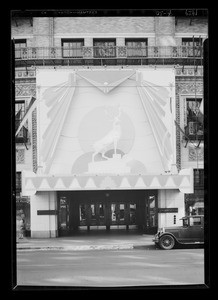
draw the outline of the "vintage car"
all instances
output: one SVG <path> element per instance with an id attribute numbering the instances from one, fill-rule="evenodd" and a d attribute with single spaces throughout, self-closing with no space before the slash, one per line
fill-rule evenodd
<path id="1" fill-rule="evenodd" d="M 153 242 L 162 249 L 169 250 L 179 245 L 194 244 L 204 244 L 204 216 L 202 215 L 193 215 L 191 216 L 187 216 L 182 218 L 183 224 L 182 226 L 178 226 L 166 227 L 160 228 L 154 237 Z"/>

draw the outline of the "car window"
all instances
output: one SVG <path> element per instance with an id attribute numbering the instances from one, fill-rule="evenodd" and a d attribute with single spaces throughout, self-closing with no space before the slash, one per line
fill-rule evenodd
<path id="1" fill-rule="evenodd" d="M 183 226 L 186 227 L 188 226 L 188 219 L 183 219 Z"/>
<path id="2" fill-rule="evenodd" d="M 201 225 L 201 218 L 199 217 L 193 217 L 191 218 L 190 219 L 190 226 L 197 225 Z"/>

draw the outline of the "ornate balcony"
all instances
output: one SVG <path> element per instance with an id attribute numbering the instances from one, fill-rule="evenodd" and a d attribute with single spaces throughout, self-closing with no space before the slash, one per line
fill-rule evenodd
<path id="1" fill-rule="evenodd" d="M 42 65 L 134 65 L 159 64 L 177 64 L 188 65 L 193 64 L 197 65 L 202 64 L 203 54 L 203 46 L 196 47 L 176 46 L 178 47 L 170 46 L 149 46 L 142 48 L 131 48 L 124 46 L 114 46 L 106 47 L 100 46 L 88 47 L 84 46 L 79 48 L 49 47 L 28 47 L 15 49 L 15 66 Z"/>

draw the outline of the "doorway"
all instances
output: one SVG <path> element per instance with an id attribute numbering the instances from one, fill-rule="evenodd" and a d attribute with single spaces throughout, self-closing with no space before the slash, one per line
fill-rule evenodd
<path id="1" fill-rule="evenodd" d="M 66 191 L 58 192 L 58 226 L 59 236 L 72 234 L 76 231 L 93 230 L 122 230 L 120 229 L 142 231 L 146 233 L 154 233 L 157 228 L 157 190 L 109 190 L 107 191 Z"/>

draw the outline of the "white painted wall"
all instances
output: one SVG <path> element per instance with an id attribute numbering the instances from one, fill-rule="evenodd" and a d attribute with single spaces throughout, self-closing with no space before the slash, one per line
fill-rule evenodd
<path id="1" fill-rule="evenodd" d="M 97 112 L 101 108 L 109 109 L 116 108 L 119 104 L 126 117 L 125 121 L 121 121 L 121 126 L 123 131 L 127 131 L 130 122 L 134 128 L 133 138 L 134 140 L 132 148 L 127 150 L 124 144 L 125 140 L 122 141 L 122 146 L 118 143 L 118 148 L 126 154 L 133 160 L 138 160 L 144 165 L 147 173 L 160 174 L 164 172 L 159 151 L 147 116 L 144 110 L 133 78 L 125 81 L 109 93 L 105 94 L 86 80 L 82 79 L 78 75 L 77 82 L 77 86 L 70 104 L 66 118 L 59 138 L 50 170 L 49 174 L 71 174 L 72 167 L 79 157 L 93 151 L 91 146 L 109 132 L 112 127 L 112 122 L 108 126 L 109 122 L 106 114 L 103 121 Z M 40 165 L 46 164 L 41 156 L 41 147 L 44 133 L 50 122 L 47 115 L 49 111 L 44 102 L 42 97 L 43 93 L 47 88 L 64 82 L 68 80 L 68 75 L 74 71 L 73 70 L 37 70 L 37 80 L 39 104 L 38 117 L 38 152 Z M 171 82 L 173 84 L 172 99 L 173 103 L 175 102 L 175 96 L 174 87 L 175 77 L 174 70 L 153 70 L 148 69 L 142 70 L 143 78 L 156 85 L 168 87 Z M 164 118 L 164 122 L 171 136 L 173 136 L 172 128 L 172 118 L 170 114 L 170 100 L 167 98 L 167 103 L 164 108 L 166 114 Z M 81 140 L 85 140 L 90 143 L 90 147 L 81 147 Z M 95 118 L 91 120 L 90 113 L 95 110 L 96 112 Z M 129 143 L 131 138 L 126 134 L 126 143 Z M 84 122 L 91 125 L 87 128 L 83 127 Z M 92 125 L 97 122 L 98 128 Z M 173 115 L 175 105 L 173 104 Z M 175 149 L 174 141 L 172 141 Z"/>
<path id="2" fill-rule="evenodd" d="M 56 192 L 37 192 L 35 195 L 31 196 L 31 206 L 30 204 L 31 212 L 31 218 L 30 216 L 31 224 L 31 237 L 36 238 L 43 238 L 56 237 L 57 235 L 57 216 L 55 215 L 37 215 L 37 210 L 52 210 L 56 209 L 57 205 L 57 201 Z"/>
<path id="3" fill-rule="evenodd" d="M 158 213 L 158 227 L 174 226 L 178 226 L 182 225 L 182 221 L 180 219 L 185 216 L 184 196 L 183 192 L 182 194 L 179 190 L 158 190 L 158 207 L 161 208 L 178 208 L 178 213 Z M 174 215 L 176 215 L 176 224 L 174 224 Z"/>

